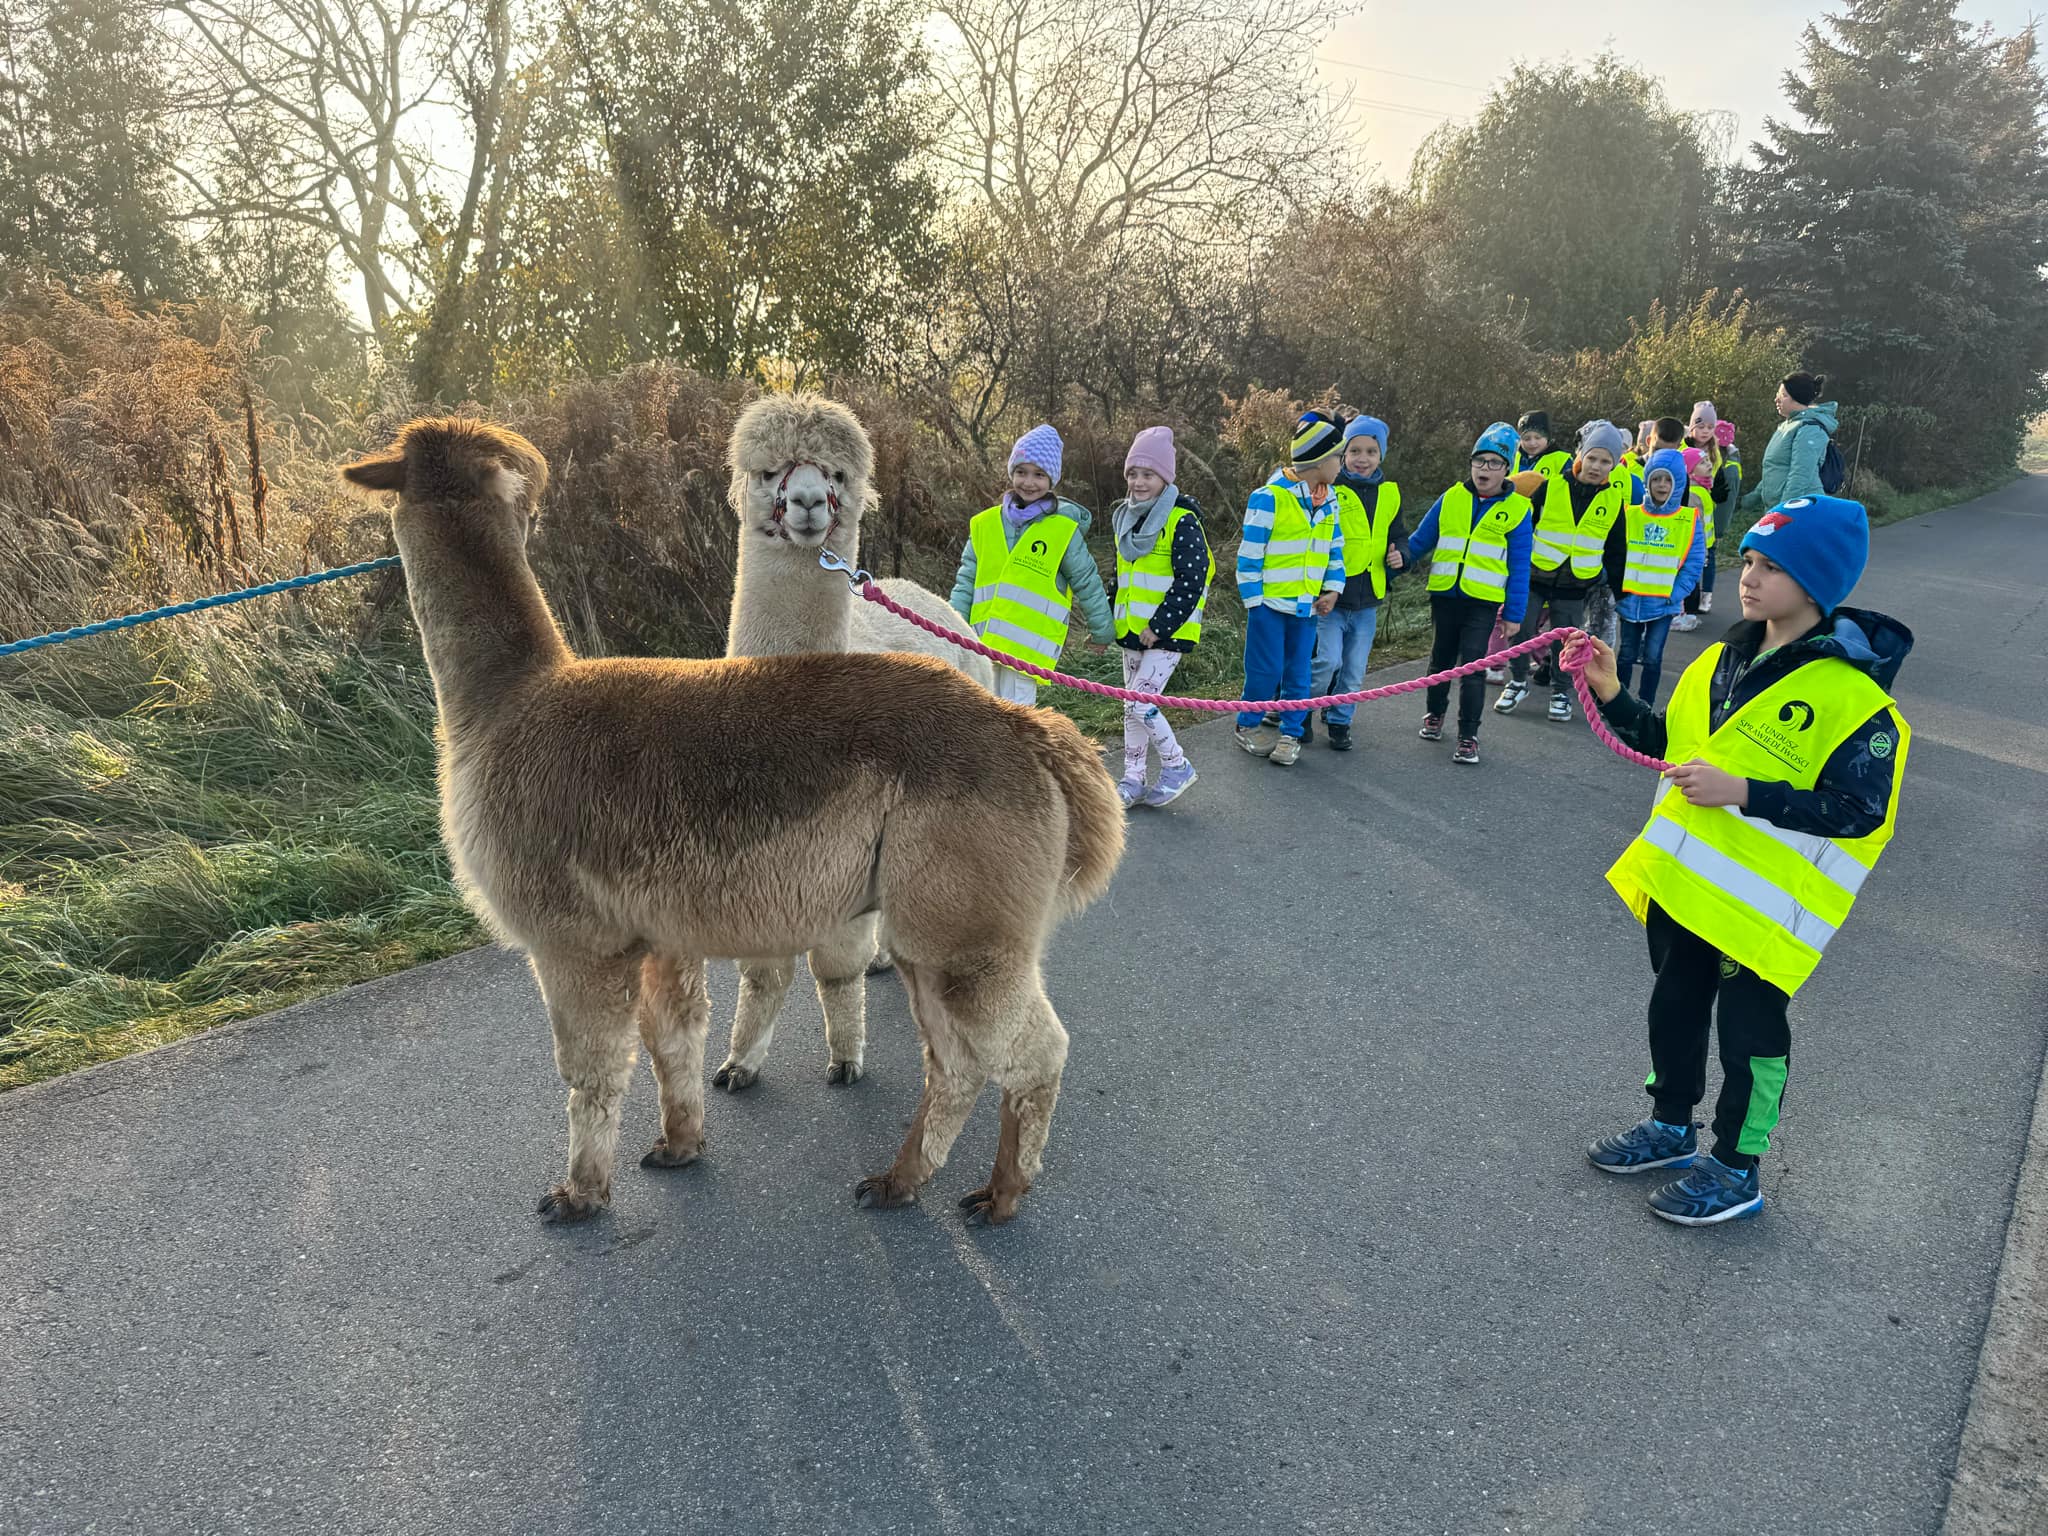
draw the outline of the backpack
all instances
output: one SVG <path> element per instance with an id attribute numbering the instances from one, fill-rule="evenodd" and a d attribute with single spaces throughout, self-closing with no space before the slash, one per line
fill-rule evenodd
<path id="1" fill-rule="evenodd" d="M 1834 439 L 1831 434 L 1827 440 L 1824 455 L 1818 469 L 1819 481 L 1824 494 L 1833 496 L 1842 488 L 1847 476 L 1846 465 Z"/>

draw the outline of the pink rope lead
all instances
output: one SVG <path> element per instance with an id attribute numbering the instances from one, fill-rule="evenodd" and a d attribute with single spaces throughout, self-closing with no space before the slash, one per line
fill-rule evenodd
<path id="1" fill-rule="evenodd" d="M 959 633 L 893 601 L 877 587 L 869 573 L 850 569 L 829 550 L 822 550 L 821 565 L 846 574 L 855 592 L 913 625 L 957 647 L 977 653 L 1004 667 L 1073 689 L 1116 700 L 1213 713 L 1298 711 L 1374 701 L 1430 688 L 1532 652 L 1581 632 L 1571 627 L 1556 627 L 1494 654 L 1435 674 L 1347 694 L 1265 701 L 1226 701 L 1138 692 L 1047 669 L 995 651 L 978 640 Z M 1621 742 L 1605 724 L 1581 668 L 1570 670 L 1587 724 L 1601 743 L 1630 763 L 1662 771 L 1671 766 L 1663 760 L 1638 752 Z"/>

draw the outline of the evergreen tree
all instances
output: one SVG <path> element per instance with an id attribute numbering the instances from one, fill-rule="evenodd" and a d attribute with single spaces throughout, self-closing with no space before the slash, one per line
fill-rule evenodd
<path id="1" fill-rule="evenodd" d="M 1955 0 L 1852 0 L 1804 35 L 1804 72 L 1787 74 L 1786 92 L 1804 127 L 1767 119 L 1768 142 L 1753 146 L 1758 168 L 1742 176 L 1741 194 L 1750 240 L 1737 271 L 1761 307 L 1804 333 L 1806 366 L 1829 375 L 1828 393 L 1844 402 L 1843 450 L 1901 486 L 1957 481 L 2013 462 L 2025 423 L 2043 407 L 2042 371 L 2048 361 L 2048 154 L 2040 116 L 2044 101 L 2031 30 L 2005 40 L 1962 25 Z"/>
<path id="2" fill-rule="evenodd" d="M 66 276 L 119 275 L 143 301 L 173 296 L 178 290 L 182 251 L 172 225 L 164 82 L 148 26 L 133 0 L 54 0 L 40 6 L 0 0 L 0 137 L 0 258 L 41 263 Z"/>

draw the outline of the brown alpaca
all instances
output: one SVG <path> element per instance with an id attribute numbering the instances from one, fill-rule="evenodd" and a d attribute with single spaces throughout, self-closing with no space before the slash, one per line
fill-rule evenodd
<path id="1" fill-rule="evenodd" d="M 1000 1146 L 990 1182 L 962 1199 L 971 1220 L 1007 1221 L 1040 1169 L 1068 1041 L 1041 984 L 1040 957 L 1055 922 L 1102 894 L 1122 853 L 1123 813 L 1096 752 L 1064 718 L 999 702 L 955 670 L 930 659 L 852 654 L 709 661 L 575 658 L 560 635 L 524 556 L 529 513 L 546 481 L 546 463 L 525 439 L 479 422 L 415 420 L 387 454 L 343 469 L 358 487 L 399 493 L 393 527 L 438 701 L 443 832 L 460 887 L 493 931 L 528 954 L 550 1018 L 557 1066 L 569 1089 L 569 1173 L 539 1203 L 548 1220 L 581 1220 L 608 1204 L 623 1096 L 643 1039 L 661 1092 L 662 1131 L 642 1166 L 681 1167 L 703 1151 L 705 960 L 805 953 L 864 912 L 881 910 L 923 1043 L 927 1081 L 910 1130 L 890 1169 L 856 1186 L 861 1204 L 904 1204 L 945 1160 L 984 1082 L 1002 1088 Z"/>

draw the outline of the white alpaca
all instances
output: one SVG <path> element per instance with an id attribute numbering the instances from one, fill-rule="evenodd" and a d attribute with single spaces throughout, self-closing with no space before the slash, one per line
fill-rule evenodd
<path id="1" fill-rule="evenodd" d="M 912 652 L 936 656 L 991 690 L 994 672 L 987 659 L 949 644 L 852 593 L 845 577 L 819 566 L 819 550 L 829 548 L 850 566 L 858 567 L 860 518 L 873 499 L 871 442 L 848 408 L 814 394 L 768 396 L 749 405 L 736 423 L 728 450 L 730 504 L 739 520 L 738 560 L 726 655 L 735 657 L 817 652 Z M 862 1076 L 865 1044 L 865 974 L 888 964 L 873 913 L 855 920 L 807 955 L 823 1010 L 828 1050 L 827 1082 L 851 1084 Z M 759 1079 L 778 1013 L 794 974 L 794 958 L 741 961 L 741 988 L 727 1058 L 714 1075 L 715 1086 L 737 1092 Z M 877 583 L 893 600 L 959 632 L 968 628 L 944 600 L 911 580 L 891 579 Z"/>

